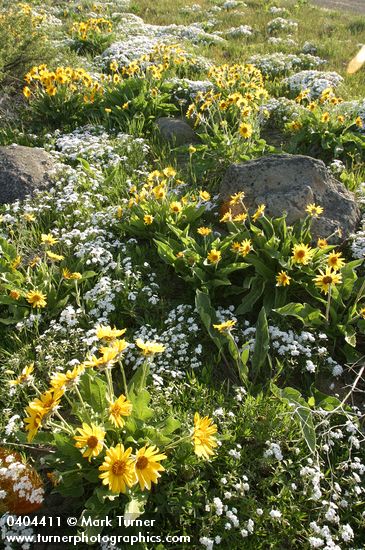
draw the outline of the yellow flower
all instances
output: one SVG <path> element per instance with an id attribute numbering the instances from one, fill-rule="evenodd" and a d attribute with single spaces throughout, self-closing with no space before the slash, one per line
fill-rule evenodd
<path id="1" fill-rule="evenodd" d="M 41 292 L 42 291 L 35 290 L 33 291 L 29 291 L 26 295 L 26 299 L 28 303 L 32 305 L 32 309 L 37 307 L 42 308 L 46 306 L 47 304 L 46 299 L 46 295 Z"/>
<path id="2" fill-rule="evenodd" d="M 216 439 L 214 435 L 217 431 L 217 426 L 213 424 L 213 420 L 208 417 L 201 418 L 197 411 L 194 416 L 194 428 L 192 436 L 192 440 L 194 447 L 194 451 L 197 456 L 206 458 L 208 461 L 210 456 L 214 455 L 214 448 L 218 446 Z"/>
<path id="3" fill-rule="evenodd" d="M 363 122 L 360 116 L 359 116 L 355 119 L 355 123 L 357 127 L 362 128 L 363 126 Z"/>
<path id="4" fill-rule="evenodd" d="M 310 102 L 307 107 L 308 110 L 310 111 L 314 111 L 316 107 L 316 103 L 314 102 Z"/>
<path id="5" fill-rule="evenodd" d="M 322 123 L 323 122 L 328 122 L 330 118 L 330 116 L 328 112 L 324 112 L 321 118 Z"/>
<path id="6" fill-rule="evenodd" d="M 293 121 L 288 124 L 288 128 L 294 131 L 297 131 L 301 129 L 302 128 L 302 124 L 301 122 L 296 120 L 297 121 Z"/>
<path id="7" fill-rule="evenodd" d="M 102 479 L 103 485 L 108 485 L 110 491 L 114 493 L 126 493 L 127 487 L 131 487 L 137 482 L 134 465 L 134 461 L 130 457 L 132 450 L 131 446 L 125 450 L 123 444 L 119 443 L 116 447 L 112 447 L 106 451 L 106 456 L 103 463 L 99 468 L 103 473 L 98 476 Z"/>
<path id="8" fill-rule="evenodd" d="M 129 344 L 123 339 L 121 340 L 114 340 L 110 346 L 105 347 L 101 347 L 99 351 L 103 356 L 98 364 L 104 364 L 111 363 L 111 364 L 115 362 L 119 359 L 119 355 L 124 352 L 127 348 Z"/>
<path id="9" fill-rule="evenodd" d="M 166 167 L 163 171 L 163 174 L 167 177 L 175 177 L 176 175 L 176 170 L 169 166 L 170 167 Z"/>
<path id="10" fill-rule="evenodd" d="M 365 318 L 365 307 L 364 307 L 360 308 L 360 309 L 358 313 L 364 320 Z"/>
<path id="11" fill-rule="evenodd" d="M 119 337 L 124 335 L 126 331 L 126 329 L 120 329 L 112 328 L 109 326 L 99 325 L 96 331 L 96 335 L 98 339 L 103 339 L 108 341 L 112 341 Z"/>
<path id="12" fill-rule="evenodd" d="M 21 385 L 26 383 L 33 379 L 32 374 L 34 370 L 34 363 L 31 363 L 31 364 L 24 367 L 21 373 L 16 379 L 8 381 L 10 385 Z"/>
<path id="13" fill-rule="evenodd" d="M 229 205 L 234 205 L 243 201 L 244 196 L 245 198 L 245 193 L 243 192 L 238 192 L 234 194 L 230 197 Z"/>
<path id="14" fill-rule="evenodd" d="M 264 204 L 260 204 L 257 209 L 253 215 L 252 214 L 252 219 L 253 221 L 257 221 L 257 219 L 264 215 L 264 212 L 266 207 Z"/>
<path id="15" fill-rule="evenodd" d="M 220 222 L 227 222 L 232 221 L 232 214 L 231 210 L 228 210 L 222 217 L 220 220 Z"/>
<path id="16" fill-rule="evenodd" d="M 131 402 L 123 395 L 120 395 L 116 401 L 110 404 L 109 409 L 109 419 L 113 424 L 113 425 L 122 429 L 125 424 L 125 420 L 121 417 L 126 417 L 131 415 L 132 410 L 133 406 Z"/>
<path id="17" fill-rule="evenodd" d="M 194 154 L 197 150 L 193 145 L 190 145 L 188 150 L 190 155 Z"/>
<path id="18" fill-rule="evenodd" d="M 59 402 L 65 391 L 61 389 L 52 389 L 46 391 L 28 405 L 26 412 L 29 416 L 23 420 L 26 425 L 25 430 L 28 431 L 28 442 L 32 441 L 41 426 L 43 419 L 59 406 Z"/>
<path id="19" fill-rule="evenodd" d="M 235 216 L 234 215 L 233 221 L 236 222 L 243 222 L 247 219 L 247 215 L 246 213 L 242 213 Z"/>
<path id="20" fill-rule="evenodd" d="M 250 138 L 251 137 L 253 132 L 252 125 L 248 123 L 241 123 L 239 127 L 239 131 L 240 135 L 246 139 Z"/>
<path id="21" fill-rule="evenodd" d="M 29 213 L 24 213 L 23 216 L 24 220 L 28 222 L 32 222 L 36 220 L 36 218 L 33 214 Z"/>
<path id="22" fill-rule="evenodd" d="M 175 201 L 170 204 L 170 211 L 174 213 L 180 213 L 182 209 L 182 206 L 180 202 L 176 201 Z"/>
<path id="23" fill-rule="evenodd" d="M 290 284 L 291 278 L 285 271 L 280 271 L 276 277 L 277 284 L 275 285 L 277 286 L 286 286 Z"/>
<path id="24" fill-rule="evenodd" d="M 344 124 L 345 119 L 346 118 L 342 115 L 338 115 L 337 117 L 337 121 L 342 124 L 343 122 Z"/>
<path id="25" fill-rule="evenodd" d="M 101 428 L 93 424 L 89 425 L 87 423 L 83 423 L 81 428 L 77 428 L 77 431 L 81 434 L 78 436 L 74 436 L 75 443 L 75 447 L 81 449 L 85 449 L 82 456 L 88 459 L 90 463 L 92 457 L 98 456 L 102 450 L 105 434 L 106 432 Z"/>
<path id="26" fill-rule="evenodd" d="M 209 253 L 207 257 L 208 262 L 212 264 L 216 264 L 220 261 L 221 257 L 221 252 L 215 249 L 212 249 Z"/>
<path id="27" fill-rule="evenodd" d="M 159 186 L 154 187 L 152 191 L 156 199 L 164 199 L 166 195 L 166 191 L 163 185 L 159 185 Z"/>
<path id="28" fill-rule="evenodd" d="M 151 490 L 151 483 L 158 483 L 158 478 L 161 477 L 160 472 L 166 469 L 158 462 L 167 458 L 165 454 L 160 453 L 158 448 L 155 446 L 151 446 L 147 447 L 146 444 L 143 448 L 138 450 L 136 454 L 135 465 L 135 471 L 140 488 L 142 491 L 145 489 Z"/>
<path id="29" fill-rule="evenodd" d="M 17 269 L 19 266 L 21 262 L 21 256 L 18 255 L 13 261 L 11 264 L 11 268 L 13 269 Z"/>
<path id="30" fill-rule="evenodd" d="M 153 223 L 154 217 L 152 215 L 146 214 L 143 219 L 146 226 L 147 225 L 151 225 Z"/>
<path id="31" fill-rule="evenodd" d="M 317 247 L 321 249 L 327 248 L 328 244 L 327 240 L 322 238 L 318 238 L 317 243 Z"/>
<path id="32" fill-rule="evenodd" d="M 52 251 L 47 251 L 46 253 L 49 258 L 54 261 L 60 261 L 64 260 L 64 256 L 63 255 L 59 255 L 51 252 Z"/>
<path id="33" fill-rule="evenodd" d="M 245 239 L 240 243 L 239 252 L 243 257 L 247 255 L 252 249 L 251 239 Z"/>
<path id="34" fill-rule="evenodd" d="M 313 204 L 315 203 L 312 203 L 308 204 L 305 210 L 310 216 L 316 217 L 320 216 L 323 212 L 323 207 Z"/>
<path id="35" fill-rule="evenodd" d="M 141 349 L 144 356 L 148 356 L 153 355 L 157 353 L 161 353 L 165 351 L 165 346 L 159 343 L 152 341 L 143 342 L 142 339 L 138 338 L 135 343 Z"/>
<path id="36" fill-rule="evenodd" d="M 197 229 L 197 233 L 203 236 L 207 236 L 212 233 L 212 229 L 204 226 L 202 226 Z"/>
<path id="37" fill-rule="evenodd" d="M 17 300 L 19 299 L 21 295 L 19 291 L 15 290 L 11 290 L 9 293 L 9 295 L 12 299 Z"/>
<path id="38" fill-rule="evenodd" d="M 129 107 L 129 101 L 125 102 L 122 106 L 122 109 L 125 110 L 127 110 Z"/>
<path id="39" fill-rule="evenodd" d="M 84 365 L 81 364 L 76 366 L 72 370 L 68 370 L 66 373 L 58 372 L 51 377 L 50 383 L 51 387 L 55 389 L 65 389 L 76 384 L 78 381 L 80 376 L 84 373 L 85 369 Z"/>
<path id="40" fill-rule="evenodd" d="M 41 237 L 41 241 L 43 244 L 51 246 L 57 243 L 59 241 L 56 239 L 49 233 L 50 234 L 42 234 Z"/>
<path id="41" fill-rule="evenodd" d="M 227 332 L 233 328 L 236 324 L 238 322 L 235 320 L 229 320 L 220 324 L 213 324 L 213 328 L 217 329 L 220 333 Z"/>
<path id="42" fill-rule="evenodd" d="M 118 65 L 117 60 L 116 62 L 115 60 L 110 63 L 109 67 L 112 72 L 116 72 L 118 69 Z"/>
<path id="43" fill-rule="evenodd" d="M 205 201 L 209 201 L 211 197 L 211 195 L 206 191 L 199 191 L 199 196 L 201 200 Z"/>
<path id="44" fill-rule="evenodd" d="M 344 267 L 345 263 L 341 253 L 337 253 L 333 251 L 334 252 L 331 252 L 327 258 L 327 263 L 335 272 L 343 267 Z"/>
<path id="45" fill-rule="evenodd" d="M 46 412 L 43 408 L 33 408 L 29 406 L 24 410 L 28 416 L 24 419 L 25 429 L 28 433 L 27 439 L 28 443 L 32 442 L 32 441 L 38 432 L 42 424 L 43 417 L 45 416 Z"/>
<path id="46" fill-rule="evenodd" d="M 292 250 L 292 254 L 293 263 L 299 263 L 305 265 L 307 265 L 311 258 L 314 252 L 309 246 L 301 243 L 294 246 Z"/>
<path id="47" fill-rule="evenodd" d="M 112 112 L 112 109 L 110 108 L 105 108 L 104 111 L 108 114 Z"/>
<path id="48" fill-rule="evenodd" d="M 82 275 L 78 272 L 71 272 L 68 268 L 64 268 L 62 271 L 62 275 L 64 279 L 69 280 L 78 280 L 82 278 Z"/>
<path id="49" fill-rule="evenodd" d="M 31 95 L 32 93 L 29 87 L 27 86 L 26 85 L 23 89 L 23 95 L 28 99 Z"/>
<path id="50" fill-rule="evenodd" d="M 329 267 L 327 267 L 325 273 L 321 270 L 319 270 L 320 275 L 314 278 L 315 286 L 319 287 L 324 294 L 328 294 L 329 290 L 331 286 L 339 284 L 342 282 L 342 278 L 341 274 L 335 272 Z"/>

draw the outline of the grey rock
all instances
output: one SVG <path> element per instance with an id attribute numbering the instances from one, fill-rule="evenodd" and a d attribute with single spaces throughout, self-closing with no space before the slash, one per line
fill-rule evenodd
<path id="1" fill-rule="evenodd" d="M 185 120 L 179 118 L 159 117 L 156 122 L 158 128 L 163 139 L 176 146 L 186 145 L 193 143 L 198 143 L 200 140 L 195 132 Z"/>
<path id="2" fill-rule="evenodd" d="M 360 211 L 355 201 L 354 195 L 345 188 L 343 184 L 335 179 L 322 161 L 306 156 L 281 154 L 261 158 L 241 164 L 233 164 L 227 169 L 220 187 L 220 195 L 223 202 L 227 202 L 232 194 L 242 191 L 245 193 L 245 205 L 249 208 L 255 208 L 260 204 L 266 204 L 266 212 L 269 216 L 278 217 L 287 212 L 287 222 L 291 224 L 306 216 L 305 209 L 310 202 L 323 207 L 324 211 L 320 217 L 313 220 L 312 229 L 313 236 L 326 238 L 337 229 L 341 228 L 343 239 L 356 229 L 360 219 Z"/>
<path id="3" fill-rule="evenodd" d="M 52 170 L 55 168 L 55 162 L 51 156 L 41 148 L 35 148 L 16 145 L 0 146 L 0 204 L 11 203 L 17 200 L 23 200 L 28 195 L 32 195 L 36 189 L 45 189 L 50 182 Z"/>

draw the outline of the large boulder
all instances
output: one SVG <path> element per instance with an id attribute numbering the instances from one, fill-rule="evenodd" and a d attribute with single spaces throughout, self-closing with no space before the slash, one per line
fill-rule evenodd
<path id="1" fill-rule="evenodd" d="M 312 232 L 314 237 L 326 237 L 340 227 L 344 238 L 349 234 L 354 231 L 360 219 L 360 211 L 355 201 L 354 195 L 345 188 L 343 184 L 335 179 L 322 161 L 306 156 L 281 154 L 261 158 L 241 164 L 233 164 L 227 169 L 220 187 L 220 196 L 224 203 L 228 202 L 231 195 L 241 191 L 245 193 L 245 205 L 249 208 L 255 208 L 260 204 L 266 204 L 266 213 L 270 216 L 279 217 L 286 211 L 288 224 L 292 224 L 299 219 L 306 216 L 305 207 L 311 203 L 322 206 L 324 210 L 323 214 L 317 219 L 313 219 Z"/>
<path id="2" fill-rule="evenodd" d="M 0 204 L 11 203 L 19 199 L 22 200 L 28 195 L 32 195 L 35 190 L 46 188 L 51 179 L 51 174 L 55 167 L 55 162 L 49 153 L 40 148 L 35 148 L 16 145 L 0 146 Z"/>
<path id="3" fill-rule="evenodd" d="M 190 144 L 199 142 L 199 138 L 195 132 L 191 127 L 184 119 L 178 118 L 165 117 L 161 117 L 157 119 L 156 123 L 159 130 L 162 138 L 174 146 L 178 146 Z"/>

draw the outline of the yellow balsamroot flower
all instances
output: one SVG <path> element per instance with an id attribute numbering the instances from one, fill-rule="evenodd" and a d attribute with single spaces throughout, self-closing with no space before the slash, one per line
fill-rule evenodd
<path id="1" fill-rule="evenodd" d="M 314 111 L 317 105 L 315 102 L 310 102 L 307 107 L 308 110 L 312 112 L 313 111 Z"/>
<path id="2" fill-rule="evenodd" d="M 213 420 L 208 417 L 201 418 L 197 411 L 194 416 L 194 428 L 192 436 L 192 440 L 194 447 L 194 451 L 197 456 L 205 458 L 209 460 L 210 456 L 214 455 L 214 448 L 218 446 L 216 439 L 214 435 L 217 431 L 217 426 L 213 424 Z"/>
<path id="3" fill-rule="evenodd" d="M 241 243 L 237 241 L 234 241 L 231 246 L 231 250 L 232 252 L 237 253 L 240 251 Z"/>
<path id="4" fill-rule="evenodd" d="M 38 308 L 36 307 L 42 308 L 46 307 L 47 304 L 46 299 L 46 295 L 42 293 L 42 292 L 38 290 L 33 290 L 35 291 L 29 291 L 26 295 L 26 299 L 29 304 L 31 304 L 32 308 Z"/>
<path id="5" fill-rule="evenodd" d="M 209 253 L 207 257 L 208 262 L 212 264 L 217 264 L 221 259 L 221 252 L 215 249 L 212 249 Z"/>
<path id="6" fill-rule="evenodd" d="M 308 204 L 305 210 L 309 215 L 313 217 L 317 217 L 322 214 L 324 210 L 323 207 L 313 204 L 315 203 L 311 203 L 309 204 Z"/>
<path id="7" fill-rule="evenodd" d="M 242 202 L 244 197 L 245 197 L 245 193 L 243 192 L 238 192 L 232 195 L 231 195 L 229 203 L 231 205 L 235 205 Z"/>
<path id="8" fill-rule="evenodd" d="M 287 286 L 290 284 L 291 278 L 285 271 L 280 271 L 276 277 L 277 284 L 275 285 L 277 286 Z"/>
<path id="9" fill-rule="evenodd" d="M 319 269 L 319 275 L 314 278 L 315 286 L 317 286 L 324 294 L 328 294 L 330 288 L 342 282 L 342 275 L 334 271 L 329 267 L 327 267 L 325 272 Z"/>
<path id="10" fill-rule="evenodd" d="M 342 256 L 342 253 L 337 253 L 333 251 L 334 252 L 331 252 L 327 258 L 327 263 L 335 272 L 345 266 L 345 262 Z"/>
<path id="11" fill-rule="evenodd" d="M 102 480 L 103 485 L 108 485 L 109 490 L 115 493 L 126 493 L 127 487 L 131 487 L 137 482 L 135 471 L 134 462 L 130 457 L 132 450 L 131 446 L 125 450 L 123 444 L 119 443 L 116 447 L 112 447 L 106 451 L 106 455 L 103 464 L 98 468 L 102 472 L 99 476 Z"/>
<path id="12" fill-rule="evenodd" d="M 250 138 L 252 136 L 253 130 L 252 125 L 248 123 L 241 123 L 239 127 L 239 134 L 246 139 Z"/>
<path id="13" fill-rule="evenodd" d="M 32 374 L 34 370 L 34 363 L 32 363 L 24 367 L 21 373 L 16 379 L 8 381 L 10 385 L 22 385 L 27 383 L 31 381 L 33 378 Z"/>
<path id="14" fill-rule="evenodd" d="M 247 219 L 247 215 L 246 213 L 242 213 L 233 217 L 233 221 L 236 222 L 243 222 Z"/>
<path id="15" fill-rule="evenodd" d="M 240 244 L 239 251 L 240 255 L 245 256 L 252 250 L 252 244 L 250 239 L 244 239 Z"/>
<path id="16" fill-rule="evenodd" d="M 154 219 L 155 218 L 151 215 L 147 214 L 143 216 L 144 224 L 147 225 L 151 225 L 153 223 Z"/>
<path id="17" fill-rule="evenodd" d="M 181 203 L 177 201 L 173 201 L 170 205 L 170 211 L 174 213 L 180 213 L 182 209 L 182 205 Z"/>
<path id="18" fill-rule="evenodd" d="M 116 72 L 118 69 L 118 65 L 117 60 L 116 62 L 115 60 L 110 63 L 109 67 L 112 72 Z"/>
<path id="19" fill-rule="evenodd" d="M 168 167 L 167 167 L 163 170 L 163 174 L 167 177 L 175 177 L 176 175 L 176 170 L 170 166 Z"/>
<path id="20" fill-rule="evenodd" d="M 13 261 L 11 264 L 11 268 L 13 269 L 17 269 L 19 266 L 21 262 L 21 256 L 18 255 Z"/>
<path id="21" fill-rule="evenodd" d="M 211 197 L 211 195 L 206 191 L 199 191 L 199 196 L 201 200 L 205 201 L 209 201 Z"/>
<path id="22" fill-rule="evenodd" d="M 212 233 L 212 229 L 204 226 L 202 226 L 197 229 L 197 233 L 203 236 L 207 236 Z"/>
<path id="23" fill-rule="evenodd" d="M 197 150 L 193 145 L 190 145 L 188 149 L 190 155 L 194 154 Z"/>
<path id="24" fill-rule="evenodd" d="M 24 419 L 25 429 L 29 433 L 27 438 L 28 442 L 32 441 L 40 428 L 42 424 L 43 419 L 59 406 L 59 402 L 64 393 L 64 390 L 56 389 L 48 390 L 29 404 L 25 411 L 28 416 Z"/>
<path id="25" fill-rule="evenodd" d="M 57 239 L 53 237 L 53 235 L 49 233 L 50 234 L 41 234 L 41 243 L 47 245 L 52 246 L 58 242 L 58 240 Z"/>
<path id="26" fill-rule="evenodd" d="M 76 366 L 72 370 L 68 370 L 66 373 L 58 372 L 51 377 L 50 383 L 51 387 L 55 389 L 66 389 L 72 386 L 77 384 L 81 375 L 85 372 L 85 367 L 81 364 Z"/>
<path id="27" fill-rule="evenodd" d="M 326 239 L 322 238 L 318 238 L 317 243 L 317 247 L 321 249 L 323 249 L 327 247 L 328 245 L 328 243 Z"/>
<path id="28" fill-rule="evenodd" d="M 23 216 L 24 220 L 28 222 L 32 222 L 36 220 L 36 218 L 33 214 L 29 213 L 24 213 Z"/>
<path id="29" fill-rule="evenodd" d="M 142 491 L 145 489 L 151 490 L 151 483 L 158 483 L 158 479 L 162 475 L 158 472 L 165 471 L 165 468 L 158 462 L 167 458 L 165 454 L 160 453 L 159 449 L 155 446 L 151 446 L 147 447 L 146 444 L 143 448 L 137 451 L 135 461 L 135 471 L 138 482 Z"/>
<path id="30" fill-rule="evenodd" d="M 141 349 L 144 356 L 149 356 L 153 355 L 157 353 L 161 353 L 165 351 L 165 346 L 159 343 L 151 341 L 143 342 L 142 339 L 138 338 L 135 343 Z"/>
<path id="31" fill-rule="evenodd" d="M 235 320 L 229 320 L 220 324 L 213 324 L 213 327 L 221 333 L 230 331 L 236 324 L 238 322 Z"/>
<path id="32" fill-rule="evenodd" d="M 253 215 L 252 214 L 252 219 L 253 221 L 257 221 L 260 217 L 264 215 L 264 212 L 266 207 L 264 204 L 260 204 L 257 209 Z"/>
<path id="33" fill-rule="evenodd" d="M 17 300 L 20 298 L 21 294 L 19 291 L 12 289 L 9 293 L 9 295 L 12 299 Z"/>
<path id="34" fill-rule="evenodd" d="M 307 265 L 311 259 L 314 252 L 314 250 L 312 249 L 307 245 L 301 243 L 294 245 L 294 246 L 292 250 L 292 257 L 293 263 L 297 263 L 305 265 Z"/>
<path id="35" fill-rule="evenodd" d="M 295 131 L 299 131 L 302 127 L 302 123 L 299 121 L 293 121 L 289 123 L 288 126 L 289 129 Z"/>
<path id="36" fill-rule="evenodd" d="M 338 115 L 337 117 L 337 121 L 342 124 L 345 122 L 345 117 L 342 115 Z"/>
<path id="37" fill-rule="evenodd" d="M 364 307 L 360 308 L 360 309 L 358 313 L 364 320 L 365 318 L 365 307 Z"/>
<path id="38" fill-rule="evenodd" d="M 49 258 L 54 261 L 60 261 L 64 260 L 65 257 L 63 255 L 59 255 L 54 253 L 50 251 L 47 251 L 46 253 L 48 257 Z"/>
<path id="39" fill-rule="evenodd" d="M 28 99 L 31 95 L 32 93 L 29 87 L 27 86 L 26 85 L 23 89 L 23 95 Z"/>
<path id="40" fill-rule="evenodd" d="M 163 185 L 159 185 L 159 186 L 154 187 L 152 191 L 156 199 L 160 199 L 161 200 L 165 198 L 166 194 L 166 190 L 164 186 Z"/>
<path id="41" fill-rule="evenodd" d="M 359 116 L 355 119 L 355 123 L 357 127 L 362 128 L 363 126 L 363 122 L 360 116 Z"/>
<path id="42" fill-rule="evenodd" d="M 330 114 L 327 112 L 323 113 L 323 114 L 321 118 L 321 122 L 328 122 L 330 118 Z"/>
<path id="43" fill-rule="evenodd" d="M 62 275 L 64 279 L 69 280 L 78 280 L 82 278 L 82 275 L 78 272 L 71 272 L 68 268 L 64 268 L 62 271 Z"/>
<path id="44" fill-rule="evenodd" d="M 119 337 L 124 335 L 126 331 L 126 329 L 121 329 L 111 328 L 110 326 L 100 325 L 99 325 L 96 330 L 96 335 L 98 339 L 102 339 L 108 341 L 112 341 Z"/>
<path id="45" fill-rule="evenodd" d="M 75 447 L 80 449 L 84 449 L 82 456 L 88 459 L 90 463 L 92 457 L 98 456 L 102 450 L 103 446 L 104 439 L 106 432 L 101 428 L 93 424 L 89 425 L 87 423 L 83 423 L 81 428 L 77 428 L 77 431 L 81 434 L 78 436 L 74 436 L 75 443 Z"/>
<path id="46" fill-rule="evenodd" d="M 109 419 L 114 426 L 121 428 L 125 425 L 125 421 L 123 417 L 130 416 L 132 411 L 133 405 L 124 395 L 120 395 L 116 401 L 110 404 L 109 409 Z"/>
<path id="47" fill-rule="evenodd" d="M 124 352 L 127 348 L 129 344 L 126 340 L 122 339 L 123 340 L 114 340 L 110 346 L 106 347 L 101 347 L 99 351 L 102 355 L 103 363 L 115 362 L 119 357 L 120 354 Z"/>

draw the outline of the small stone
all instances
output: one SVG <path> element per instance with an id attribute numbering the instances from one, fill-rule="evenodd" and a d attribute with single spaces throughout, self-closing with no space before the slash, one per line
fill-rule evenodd
<path id="1" fill-rule="evenodd" d="M 188 145 L 186 144 L 197 143 L 200 141 L 196 133 L 191 127 L 184 119 L 176 118 L 165 117 L 161 117 L 157 119 L 156 123 L 159 129 L 162 138 L 170 143 L 175 146 Z"/>

